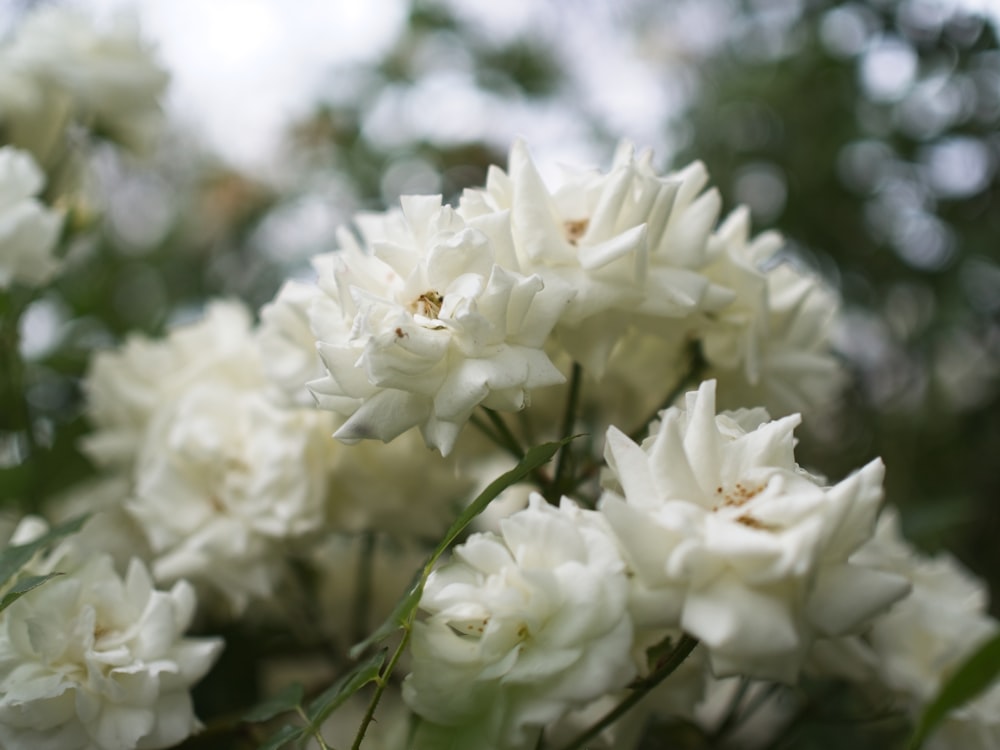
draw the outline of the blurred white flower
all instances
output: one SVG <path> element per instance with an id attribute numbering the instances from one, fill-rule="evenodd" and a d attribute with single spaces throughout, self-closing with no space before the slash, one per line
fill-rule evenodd
<path id="1" fill-rule="evenodd" d="M 413 626 L 413 667 L 404 684 L 404 699 L 425 721 L 424 737 L 476 738 L 474 743 L 453 746 L 508 748 L 534 747 L 540 730 L 573 708 L 579 708 L 610 691 L 622 689 L 636 673 L 631 656 L 633 626 L 626 612 L 627 585 L 623 565 L 614 542 L 593 512 L 581 510 L 566 499 L 558 510 L 534 495 L 528 508 L 500 521 L 502 534 L 478 533 L 455 549 L 452 561 L 431 574 L 420 605 L 429 617 Z"/>
<path id="2" fill-rule="evenodd" d="M 641 447 L 615 428 L 608 430 L 606 456 L 625 497 L 608 491 L 598 506 L 615 532 L 634 576 L 631 609 L 638 627 L 679 627 L 706 645 L 713 670 L 719 676 L 736 674 L 793 682 L 814 637 L 842 634 L 856 628 L 907 592 L 902 578 L 850 562 L 849 557 L 871 536 L 882 495 L 883 466 L 878 459 L 831 488 L 798 467 L 794 460 L 792 431 L 799 421 L 798 415 L 767 423 L 764 410 L 715 415 L 715 381 L 708 381 L 686 397 L 686 408 L 668 408 Z"/>
<path id="3" fill-rule="evenodd" d="M 160 409 L 143 439 L 135 473 L 135 488 L 127 507 L 148 536 L 153 554 L 151 566 L 156 580 L 167 582 L 185 578 L 197 584 L 207 584 L 223 595 L 237 613 L 252 599 L 271 595 L 282 570 L 283 541 L 314 531 L 323 524 L 333 444 L 328 416 L 314 411 L 284 409 L 269 402 L 260 391 L 242 391 L 227 383 L 207 381 L 193 385 L 172 403 Z"/>
<path id="4" fill-rule="evenodd" d="M 542 348 L 570 293 L 544 289 L 540 277 L 520 275 L 512 261 L 509 228 L 504 215 L 491 215 L 465 222 L 437 196 L 404 196 L 401 211 L 358 219 L 368 247 L 362 247 L 345 231 L 340 232 L 341 248 L 319 280 L 326 297 L 312 303 L 311 322 L 328 376 L 309 384 L 321 406 L 348 417 L 335 434 L 346 443 L 371 438 L 389 441 L 410 428 L 418 425 L 427 443 L 446 455 L 451 451 L 459 432 L 477 405 L 504 411 L 520 410 L 528 403 L 530 390 L 564 381 Z"/>
<path id="5" fill-rule="evenodd" d="M 210 304 L 201 320 L 172 330 L 165 339 L 153 339 L 140 335 L 129 335 L 124 345 L 114 350 L 98 352 L 92 357 L 83 383 L 89 416 L 96 429 L 82 441 L 85 452 L 99 464 L 128 467 L 132 464 L 154 414 L 163 404 L 171 401 L 193 385 L 209 379 L 221 379 L 232 387 L 250 389 L 263 388 L 268 384 L 261 369 L 260 356 L 251 333 L 250 313 L 241 303 L 217 301 Z"/>
<path id="6" fill-rule="evenodd" d="M 546 187 L 523 142 L 517 141 L 511 149 L 507 173 L 491 167 L 485 189 L 465 191 L 460 210 L 466 216 L 484 216 L 497 211 L 509 211 L 518 262 L 525 271 L 539 274 L 547 284 L 569 287 L 577 293 L 560 320 L 555 334 L 574 359 L 599 378 L 617 341 L 640 316 L 653 316 L 659 329 L 670 328 L 662 318 L 682 320 L 696 311 L 721 309 L 733 298 L 731 292 L 711 283 L 699 270 L 708 263 L 707 241 L 718 214 L 720 199 L 715 190 L 700 193 L 708 180 L 704 167 L 698 162 L 677 173 L 659 176 L 651 166 L 651 152 L 636 156 L 631 145 L 623 142 L 607 175 L 594 171 L 571 172 L 554 191 Z"/>
<path id="7" fill-rule="evenodd" d="M 29 153 L 7 146 L 0 149 L 0 290 L 14 283 L 36 286 L 46 283 L 56 272 L 60 265 L 53 253 L 63 219 L 58 212 L 49 209 L 36 199 L 45 182 L 44 176 Z"/>
<path id="8" fill-rule="evenodd" d="M 240 613 L 251 600 L 271 596 L 283 571 L 287 542 L 315 531 L 325 522 L 331 474 L 340 448 L 331 436 L 335 424 L 331 414 L 275 403 L 273 387 L 266 378 L 247 310 L 236 303 L 216 302 L 201 321 L 175 329 L 162 341 L 132 337 L 121 350 L 96 355 L 85 384 L 96 429 L 84 446 L 99 461 L 127 471 L 132 481 L 126 508 L 141 528 L 151 547 L 150 566 L 157 581 L 169 582 L 184 578 L 221 594 L 231 612 Z"/>
<path id="9" fill-rule="evenodd" d="M 154 60 L 151 51 L 142 40 L 134 17 L 119 16 L 102 28 L 89 15 L 68 7 L 49 7 L 29 15 L 19 27 L 13 40 L 0 54 L 0 66 L 30 81 L 38 91 L 33 97 L 21 93 L 21 103 L 35 105 L 22 108 L 20 114 L 52 112 L 52 106 L 40 106 L 40 101 L 55 94 L 67 98 L 76 121 L 137 150 L 148 147 L 158 133 L 163 117 L 158 103 L 168 81 L 167 73 Z"/>
<path id="10" fill-rule="evenodd" d="M 168 592 L 154 591 L 146 568 L 137 560 L 133 560 L 123 581 L 114 571 L 109 556 L 92 556 L 79 567 L 23 596 L 0 615 L 0 745 L 9 748 L 58 748 L 62 750 L 119 750 L 167 748 L 180 742 L 200 727 L 193 713 L 189 690 L 209 669 L 223 644 L 217 639 L 183 638 L 196 606 L 193 589 L 181 581 Z"/>
<path id="11" fill-rule="evenodd" d="M 727 408 L 762 405 L 778 417 L 797 412 L 815 412 L 831 405 L 846 381 L 846 374 L 834 354 L 831 339 L 840 299 L 818 276 L 797 269 L 787 261 L 767 268 L 781 244 L 781 237 L 771 231 L 750 239 L 750 213 L 744 206 L 734 211 L 711 237 L 715 261 L 705 272 L 714 281 L 735 291 L 734 303 L 708 318 L 699 332 L 704 356 L 709 365 L 709 376 L 717 378 L 720 406 Z"/>
<path id="12" fill-rule="evenodd" d="M 912 584 L 911 594 L 875 619 L 862 641 L 867 663 L 875 671 L 873 677 L 881 681 L 893 694 L 901 707 L 916 719 L 956 668 L 978 647 L 1000 630 L 1000 625 L 988 614 L 987 588 L 948 554 L 942 553 L 932 558 L 920 555 L 901 535 L 897 513 L 888 508 L 880 518 L 874 538 L 857 553 L 854 560 L 902 576 Z M 1000 747 L 1000 684 L 996 684 L 971 702 L 950 713 L 926 743 L 924 747 L 940 750 L 955 748 L 978 750 Z"/>
<path id="13" fill-rule="evenodd" d="M 268 378 L 289 403 L 305 406 L 314 406 L 315 400 L 306 384 L 323 376 L 324 369 L 316 347 L 316 339 L 311 330 L 309 320 L 309 309 L 313 300 L 323 293 L 313 284 L 291 280 L 285 282 L 273 300 L 261 308 L 261 322 L 256 334 L 264 371 Z M 329 258 L 322 256 L 313 261 L 317 264 Z"/>

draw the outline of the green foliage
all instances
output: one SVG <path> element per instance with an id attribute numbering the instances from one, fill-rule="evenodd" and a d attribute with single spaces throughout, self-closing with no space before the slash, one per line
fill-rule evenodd
<path id="1" fill-rule="evenodd" d="M 950 712 L 968 703 L 996 682 L 1000 672 L 1000 633 L 983 644 L 963 662 L 951 677 L 942 685 L 933 701 L 926 707 L 910 740 L 910 750 L 917 750 L 946 716 Z"/>
<path id="2" fill-rule="evenodd" d="M 31 559 L 34 555 L 45 550 L 53 543 L 79 530 L 86 520 L 87 516 L 82 516 L 54 527 L 34 541 L 21 545 L 12 545 L 0 550 L 0 587 L 6 585 Z M 35 584 L 40 585 L 42 581 Z"/>

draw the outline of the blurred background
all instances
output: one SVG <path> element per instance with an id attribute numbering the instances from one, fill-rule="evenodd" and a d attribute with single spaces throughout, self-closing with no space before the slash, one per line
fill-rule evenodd
<path id="1" fill-rule="evenodd" d="M 548 0 L 381 0 L 369 3 L 312 0 L 91 0 L 77 3 L 98 14 L 133 13 L 172 74 L 163 144 L 147 162 L 98 151 L 93 175 L 99 203 L 77 213 L 103 216 L 98 228 L 70 250 L 68 270 L 22 319 L 22 346 L 28 361 L 29 403 L 48 441 L 47 451 L 30 466 L 17 460 L 17 444 L 0 441 L 0 486 L 6 495 L 58 492 L 94 472 L 74 446 L 85 430 L 78 383 L 92 349 L 120 341 L 129 330 L 157 334 L 172 323 L 197 316 L 208 296 L 236 296 L 258 307 L 290 276 L 308 274 L 308 257 L 334 247 L 333 230 L 360 209 L 384 209 L 405 193 L 442 193 L 450 200 L 466 186 L 482 184 L 489 163 L 504 165 L 512 138 L 525 137 L 545 172 L 563 161 L 606 167 L 620 137 L 654 149 L 663 170 L 703 159 L 730 208 L 743 202 L 753 209 L 756 229 L 778 228 L 796 254 L 842 292 L 845 309 L 836 344 L 856 377 L 839 410 L 803 433 L 800 461 L 837 479 L 875 454 L 886 460 L 888 501 L 903 507 L 907 534 L 928 551 L 946 546 L 1000 592 L 1000 246 L 1000 51 L 996 42 L 1000 4 L 931 0 L 887 0 L 839 3 L 825 0 Z M 23 13 L 46 3 L 9 0 L 0 7 L 0 32 L 9 33 Z"/>

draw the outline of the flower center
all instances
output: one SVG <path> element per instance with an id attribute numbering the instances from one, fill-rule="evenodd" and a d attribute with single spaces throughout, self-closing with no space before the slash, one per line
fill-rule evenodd
<path id="1" fill-rule="evenodd" d="M 576 220 L 568 220 L 564 222 L 564 231 L 566 238 L 572 246 L 576 246 L 579 240 L 585 233 L 589 224 L 589 219 L 585 218 Z"/>
<path id="2" fill-rule="evenodd" d="M 440 312 L 443 301 L 443 296 L 435 290 L 430 290 L 419 295 L 414 301 L 410 303 L 410 308 L 413 313 L 431 319 L 437 319 Z"/>

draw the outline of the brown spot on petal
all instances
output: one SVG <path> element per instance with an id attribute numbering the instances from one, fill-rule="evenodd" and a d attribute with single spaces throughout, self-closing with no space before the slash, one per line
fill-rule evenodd
<path id="1" fill-rule="evenodd" d="M 776 531 L 778 527 L 764 522 L 748 514 L 743 514 L 735 519 L 737 522 L 750 528 L 765 531 Z"/>

